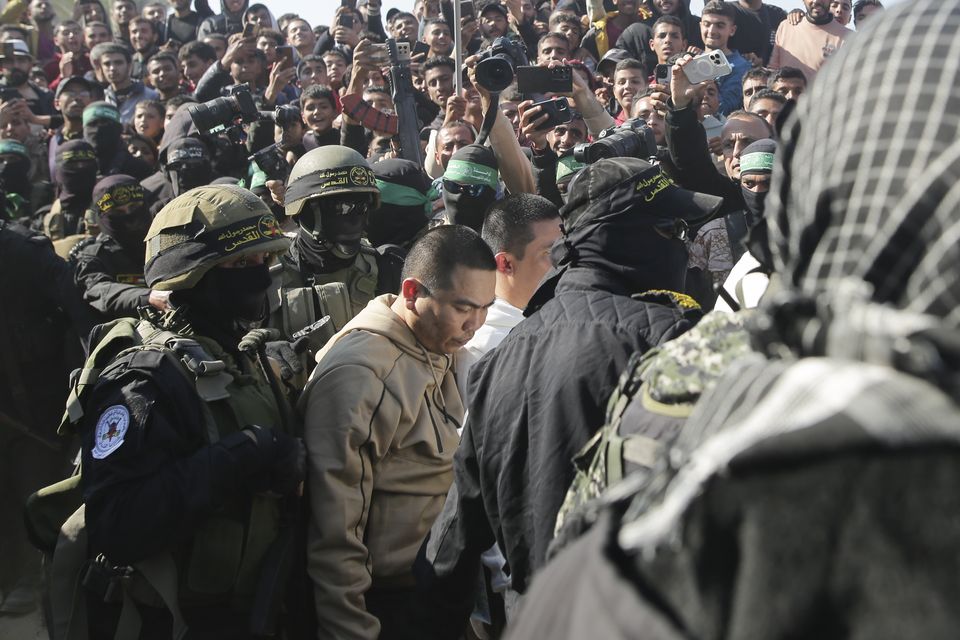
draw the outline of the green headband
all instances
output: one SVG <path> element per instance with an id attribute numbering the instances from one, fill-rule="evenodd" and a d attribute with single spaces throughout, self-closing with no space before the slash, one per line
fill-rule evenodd
<path id="1" fill-rule="evenodd" d="M 583 169 L 586 165 L 582 162 L 578 162 L 573 156 L 564 156 L 558 160 L 556 171 L 556 180 L 558 181 Z"/>
<path id="2" fill-rule="evenodd" d="M 432 202 L 438 195 L 436 189 L 432 188 L 425 194 L 412 187 L 407 186 L 376 179 L 376 183 L 381 193 L 381 202 L 384 204 L 389 204 L 402 207 L 413 207 L 420 206 L 429 214 L 432 210 Z"/>
<path id="3" fill-rule="evenodd" d="M 498 184 L 498 171 L 493 168 L 467 161 L 451 159 L 443 176 L 444 179 L 465 184 L 476 184 L 483 185 L 496 189 Z"/>
<path id="4" fill-rule="evenodd" d="M 774 154 L 766 152 L 754 152 L 741 157 L 740 168 L 741 174 L 748 173 L 772 173 L 774 164 Z"/>
<path id="5" fill-rule="evenodd" d="M 17 141 L 7 139 L 0 141 L 0 154 L 14 154 L 22 156 L 28 159 L 30 158 L 25 146 Z"/>
<path id="6" fill-rule="evenodd" d="M 85 109 L 83 113 L 82 120 L 83 127 L 87 125 L 92 121 L 98 119 L 107 119 L 118 123 L 121 121 L 119 113 L 115 108 L 102 105 L 97 105 Z"/>

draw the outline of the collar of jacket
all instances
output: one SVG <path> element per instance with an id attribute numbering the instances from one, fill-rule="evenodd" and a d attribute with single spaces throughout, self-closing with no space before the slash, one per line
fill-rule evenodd
<path id="1" fill-rule="evenodd" d="M 417 339 L 414 333 L 401 317 L 390 308 L 398 296 L 391 294 L 385 294 L 375 298 L 356 316 L 351 320 L 318 352 L 316 359 L 318 363 L 326 353 L 340 338 L 349 333 L 360 330 L 380 335 L 388 339 L 403 353 L 431 366 L 442 378 L 452 364 L 449 356 L 428 351 Z"/>

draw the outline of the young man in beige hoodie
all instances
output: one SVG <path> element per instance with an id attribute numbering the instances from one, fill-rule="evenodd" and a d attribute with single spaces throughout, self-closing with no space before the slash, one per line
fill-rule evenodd
<path id="1" fill-rule="evenodd" d="M 314 584 L 319 637 L 389 639 L 402 632 L 402 617 L 415 593 L 411 568 L 420 545 L 440 511 L 452 480 L 452 462 L 464 413 L 454 374 L 453 356 L 473 337 L 494 301 L 496 264 L 492 251 L 476 232 L 461 226 L 445 226 L 429 231 L 412 247 L 404 266 L 400 295 L 377 296 L 322 349 L 301 401 L 309 461 L 309 493 L 311 512 L 308 536 L 308 569 Z"/>

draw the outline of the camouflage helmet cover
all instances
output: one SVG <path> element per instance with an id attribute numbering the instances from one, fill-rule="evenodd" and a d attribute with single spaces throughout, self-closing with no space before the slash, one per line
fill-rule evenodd
<path id="1" fill-rule="evenodd" d="M 146 237 L 146 255 L 145 276 L 148 286 L 155 289 L 172 291 L 192 288 L 212 267 L 235 257 L 255 253 L 281 253 L 289 249 L 289 241 L 283 234 L 273 213 L 256 195 L 238 186 L 210 185 L 194 188 L 174 198 L 155 217 Z"/>

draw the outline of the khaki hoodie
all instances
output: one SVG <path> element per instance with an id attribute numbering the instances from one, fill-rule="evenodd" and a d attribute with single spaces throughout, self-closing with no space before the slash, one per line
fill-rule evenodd
<path id="1" fill-rule="evenodd" d="M 464 413 L 449 356 L 427 352 L 401 318 L 389 308 L 397 296 L 385 294 L 373 300 L 323 347 L 299 405 L 305 417 L 305 438 L 309 462 L 308 480 L 311 516 L 308 538 L 308 570 L 314 583 L 320 637 L 351 638 L 377 638 L 381 625 L 366 609 L 363 595 L 372 587 L 413 586 L 411 568 L 418 550 L 440 510 L 452 481 L 452 462 Z"/>

